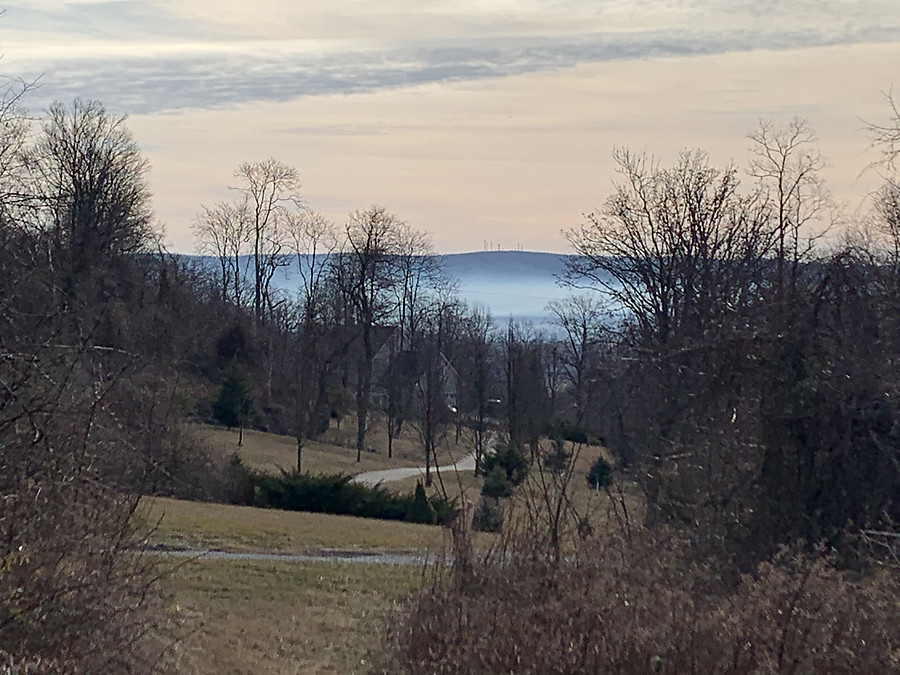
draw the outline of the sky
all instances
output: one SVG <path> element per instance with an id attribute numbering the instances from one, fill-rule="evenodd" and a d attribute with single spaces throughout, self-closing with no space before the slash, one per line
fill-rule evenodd
<path id="1" fill-rule="evenodd" d="M 617 180 L 612 154 L 617 145 L 652 154 L 671 165 L 680 150 L 706 149 L 713 164 L 747 166 L 750 133 L 762 119 L 784 125 L 797 115 L 806 119 L 819 138 L 819 149 L 830 161 L 823 178 L 847 214 L 863 213 L 879 178 L 866 168 L 874 159 L 864 123 L 888 121 L 885 93 L 900 85 L 900 19 L 895 0 L 436 0 L 252 0 L 5 0 L 0 25 L 0 75 L 38 81 L 24 102 L 37 114 L 55 100 L 98 99 L 113 113 L 129 115 L 127 124 L 152 167 L 149 176 L 155 211 L 173 251 L 193 251 L 192 223 L 203 207 L 233 197 L 234 169 L 242 162 L 274 157 L 300 170 L 307 205 L 341 225 L 353 211 L 379 204 L 431 236 L 438 253 L 502 248 L 566 252 L 563 230 L 583 224 L 585 213 L 601 208 Z"/>

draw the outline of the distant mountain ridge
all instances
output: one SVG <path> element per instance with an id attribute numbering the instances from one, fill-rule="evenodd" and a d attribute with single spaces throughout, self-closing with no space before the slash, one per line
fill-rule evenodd
<path id="1" fill-rule="evenodd" d="M 554 253 L 523 251 L 480 251 L 464 253 L 444 254 L 436 256 L 446 265 L 448 270 L 460 277 L 472 274 L 503 276 L 534 275 L 561 277 L 566 272 L 566 260 L 572 256 Z"/>

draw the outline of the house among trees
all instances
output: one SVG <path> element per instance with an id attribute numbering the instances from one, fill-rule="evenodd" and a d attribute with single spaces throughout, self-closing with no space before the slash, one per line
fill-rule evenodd
<path id="1" fill-rule="evenodd" d="M 459 374 L 434 339 L 426 337 L 412 345 L 402 339 L 400 327 L 392 327 L 385 330 L 384 341 L 374 356 L 370 399 L 374 407 L 386 411 L 393 410 L 418 417 L 431 402 L 440 403 L 451 413 L 458 409 Z"/>

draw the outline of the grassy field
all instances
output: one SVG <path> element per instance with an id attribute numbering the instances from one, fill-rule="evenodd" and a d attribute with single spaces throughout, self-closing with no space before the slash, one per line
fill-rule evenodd
<path id="1" fill-rule="evenodd" d="M 176 547 L 241 551 L 270 551 L 282 553 L 299 553 L 325 549 L 381 551 L 439 551 L 444 545 L 445 534 L 441 528 L 417 524 L 324 514 L 293 512 L 161 498 L 147 498 L 143 513 L 148 524 L 155 529 L 150 543 Z"/>
<path id="2" fill-rule="evenodd" d="M 420 443 L 413 429 L 407 428 L 399 439 L 395 439 L 393 457 L 387 458 L 387 437 L 382 427 L 375 424 L 368 441 L 377 451 L 363 453 L 360 462 L 356 462 L 356 450 L 351 447 L 355 437 L 355 429 L 345 426 L 341 429 L 331 428 L 325 434 L 322 441 L 307 443 L 303 451 L 303 470 L 312 474 L 339 473 L 352 475 L 363 472 L 394 468 L 424 465 Z M 248 467 L 269 472 L 294 469 L 296 461 L 296 442 L 292 437 L 245 429 L 243 447 L 237 447 L 238 431 L 205 425 L 194 425 L 189 429 L 198 441 L 218 456 L 226 458 L 236 451 Z M 463 495 L 476 504 L 482 480 L 469 471 L 458 473 L 445 471 L 442 476 L 444 488 L 450 497 Z M 584 479 L 593 461 L 600 455 L 613 462 L 604 448 L 584 445 L 580 450 L 576 464 L 576 493 L 582 503 L 592 499 Z M 438 450 L 438 465 L 449 465 L 466 455 L 471 450 L 465 443 L 455 444 L 452 432 L 446 441 Z M 411 477 L 400 481 L 385 483 L 385 487 L 398 492 L 412 492 L 419 478 Z M 435 490 L 440 490 L 440 483 L 436 478 Z"/>
<path id="3" fill-rule="evenodd" d="M 424 581 L 423 568 L 337 562 L 232 561 L 200 559 L 165 563 L 171 570 L 162 578 L 172 613 L 182 621 L 184 639 L 171 654 L 171 663 L 184 673 L 366 673 L 367 651 L 377 648 L 384 631 L 386 614 Z M 149 522 L 158 523 L 152 542 L 192 548 L 299 553 L 323 550 L 421 552 L 441 553 L 451 544 L 445 530 L 435 527 L 322 514 L 298 513 L 158 498 L 147 500 L 144 513 Z M 497 541 L 497 536 L 478 533 L 473 544 L 482 550 Z M 604 502 L 589 493 L 599 508 Z"/>
<path id="4" fill-rule="evenodd" d="M 182 673 L 345 673 L 366 672 L 366 653 L 377 646 L 383 634 L 385 614 L 424 580 L 422 568 L 338 562 L 268 562 L 200 559 L 174 564 L 163 580 L 173 613 L 183 621 L 185 638 L 170 658 Z M 184 548 L 303 553 L 325 550 L 440 553 L 450 547 L 449 535 L 441 528 L 397 522 L 155 498 L 146 500 L 142 515 L 153 530 L 151 543 Z M 347 430 L 331 430 L 328 443 L 310 443 L 304 451 L 304 469 L 312 473 L 348 473 L 421 464 L 415 438 L 408 436 L 397 443 L 395 458 L 388 460 L 385 452 L 365 453 L 357 464 Z M 199 442 L 226 458 L 237 449 L 247 465 L 267 472 L 293 468 L 295 445 L 293 438 L 246 430 L 242 449 L 237 448 L 237 432 L 198 425 L 192 429 Z M 588 488 L 584 475 L 602 448 L 583 448 L 578 458 L 570 494 L 580 511 L 593 513 L 596 525 L 609 518 L 601 513 L 608 501 Z M 481 481 L 469 471 L 457 475 L 446 471 L 442 476 L 447 493 L 477 505 Z M 439 463 L 448 463 L 466 453 L 464 448 L 442 449 Z M 416 477 L 385 485 L 402 493 L 414 489 Z M 521 514 L 522 492 L 538 490 L 533 479 L 521 490 L 511 514 Z M 475 548 L 485 548 L 498 540 L 495 535 L 477 534 Z"/>
<path id="5" fill-rule="evenodd" d="M 422 447 L 415 430 L 408 428 L 394 441 L 392 457 L 387 456 L 387 436 L 383 428 L 376 423 L 367 437 L 367 444 L 376 451 L 362 453 L 360 462 L 356 462 L 355 427 L 332 428 L 327 430 L 319 441 L 307 441 L 302 452 L 302 470 L 312 473 L 333 473 L 354 474 L 366 471 L 424 465 Z M 227 459 L 236 452 L 248 467 L 269 472 L 290 471 L 296 467 L 296 442 L 294 438 L 255 430 L 244 430 L 242 447 L 238 447 L 238 430 L 196 424 L 189 426 L 189 431 L 197 440 L 216 455 Z M 439 461 L 443 462 L 451 457 L 462 458 L 470 449 L 452 442 L 451 438 L 439 451 Z"/>
<path id="6" fill-rule="evenodd" d="M 366 652 L 376 646 L 384 629 L 384 614 L 422 582 L 422 568 L 340 562 L 302 562 L 205 560 L 201 559 L 164 563 L 170 570 L 162 579 L 172 613 L 182 621 L 184 639 L 171 655 L 172 664 L 184 673 L 364 673 Z M 403 552 L 440 552 L 448 542 L 442 528 L 397 522 L 155 498 L 146 500 L 142 516 L 157 526 L 150 543 L 190 548 L 289 553 L 301 553 L 325 550 Z"/>
<path id="7" fill-rule="evenodd" d="M 184 624 L 186 638 L 169 657 L 179 672 L 216 674 L 259 673 L 365 673 L 367 652 L 377 646 L 383 633 L 385 614 L 423 580 L 423 571 L 417 568 L 339 563 L 295 563 L 200 561 L 180 565 L 165 581 L 173 611 Z"/>

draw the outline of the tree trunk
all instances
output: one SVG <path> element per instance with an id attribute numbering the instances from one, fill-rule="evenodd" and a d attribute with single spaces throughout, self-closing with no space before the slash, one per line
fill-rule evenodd
<path id="1" fill-rule="evenodd" d="M 357 418 L 357 438 L 356 442 L 357 454 L 357 462 L 361 462 L 361 454 L 365 446 L 367 426 L 367 418 L 369 399 L 369 391 L 371 384 L 373 353 L 371 341 L 371 325 L 367 323 L 363 328 L 363 359 L 359 369 L 356 396 Z"/>
<path id="2" fill-rule="evenodd" d="M 365 444 L 366 431 L 367 411 L 366 398 L 362 391 L 362 387 L 358 387 L 356 404 L 357 410 L 357 434 L 356 438 L 357 462 L 361 462 L 361 454 Z"/>

